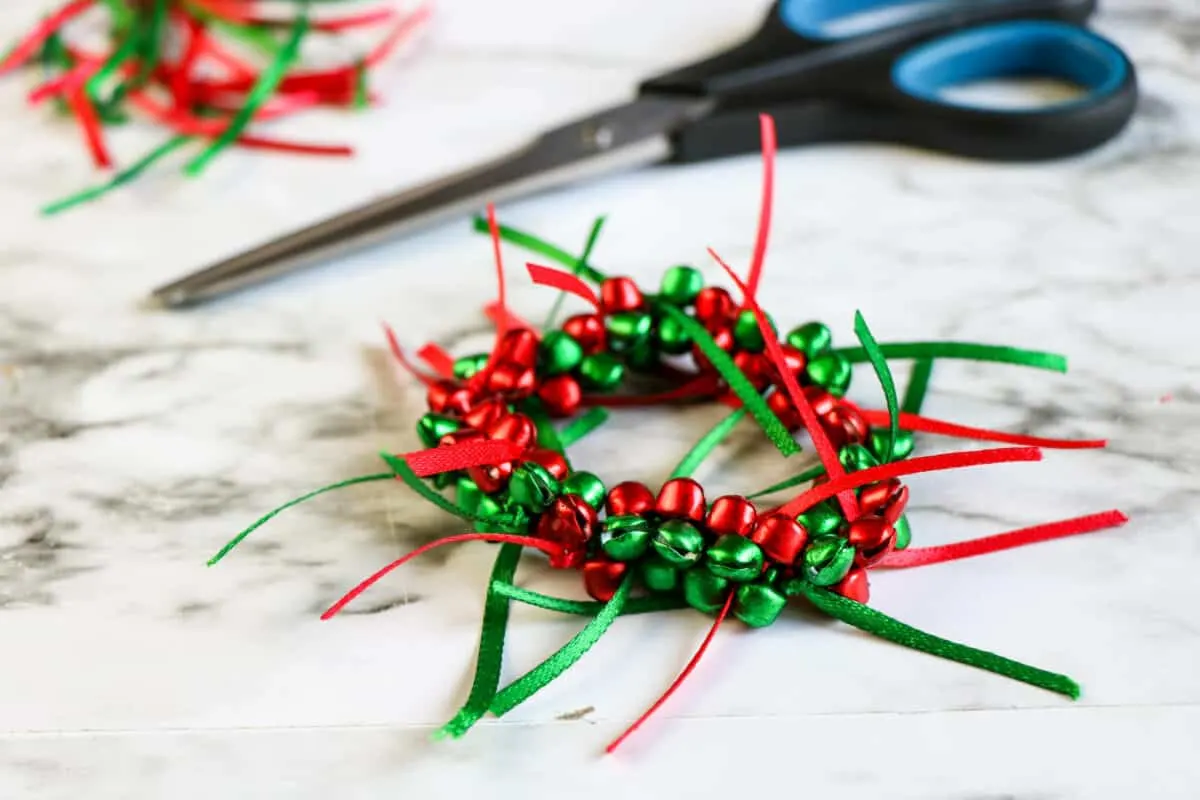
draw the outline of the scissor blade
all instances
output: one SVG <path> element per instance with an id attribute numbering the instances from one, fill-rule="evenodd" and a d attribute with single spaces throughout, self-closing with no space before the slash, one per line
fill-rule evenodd
<path id="1" fill-rule="evenodd" d="M 161 304 L 176 307 L 212 298 L 273 278 L 446 218 L 475 212 L 488 202 L 500 202 L 616 170 L 660 162 L 670 155 L 669 133 L 710 110 L 708 100 L 657 97 L 639 99 L 546 132 L 526 146 L 494 161 L 374 202 L 213 265 L 153 291 L 152 297 Z"/>

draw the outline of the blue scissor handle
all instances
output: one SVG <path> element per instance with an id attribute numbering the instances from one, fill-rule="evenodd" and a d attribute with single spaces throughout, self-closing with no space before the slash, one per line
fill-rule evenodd
<path id="1" fill-rule="evenodd" d="M 976 7 L 989 3 L 1000 5 L 1011 0 L 778 0 L 778 16 L 785 26 L 798 35 L 814 40 L 830 41 L 875 32 L 885 28 L 910 23 L 923 17 L 947 13 L 972 4 Z"/>

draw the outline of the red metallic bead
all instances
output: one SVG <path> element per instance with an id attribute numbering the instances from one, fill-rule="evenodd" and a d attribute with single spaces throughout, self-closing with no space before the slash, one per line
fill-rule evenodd
<path id="1" fill-rule="evenodd" d="M 899 479 L 892 478 L 866 485 L 859 491 L 858 500 L 861 511 L 865 514 L 877 514 L 904 488 Z"/>
<path id="2" fill-rule="evenodd" d="M 606 498 L 605 507 L 608 516 L 631 515 L 642 515 L 654 509 L 655 505 L 655 498 L 652 492 L 643 484 L 633 481 L 627 481 L 618 484 L 610 489 Z"/>
<path id="3" fill-rule="evenodd" d="M 698 523 L 704 519 L 706 503 L 703 490 L 699 483 L 690 478 L 674 478 L 663 484 L 656 499 L 655 510 L 664 516 L 689 519 Z"/>
<path id="4" fill-rule="evenodd" d="M 538 389 L 537 395 L 551 416 L 560 417 L 569 417 L 574 415 L 579 409 L 582 399 L 582 390 L 577 380 L 571 375 L 563 374 L 546 379 Z"/>
<path id="5" fill-rule="evenodd" d="M 606 343 L 606 328 L 602 317 L 596 314 L 580 314 L 568 318 L 563 322 L 562 330 L 576 340 L 581 346 L 585 354 L 594 354 L 604 350 Z"/>
<path id="6" fill-rule="evenodd" d="M 526 328 L 509 330 L 497 345 L 497 361 L 510 361 L 526 367 L 536 366 L 539 341 L 537 335 L 532 331 Z"/>
<path id="7" fill-rule="evenodd" d="M 543 448 L 534 447 L 526 451 L 522 456 L 524 460 L 536 463 L 543 467 L 556 479 L 561 481 L 566 477 L 569 471 L 568 463 L 563 455 L 555 451 Z"/>
<path id="8" fill-rule="evenodd" d="M 509 413 L 508 408 L 500 399 L 488 398 L 478 403 L 463 416 L 463 421 L 471 428 L 483 431 L 496 420 Z"/>
<path id="9" fill-rule="evenodd" d="M 487 383 L 488 391 L 510 396 L 521 397 L 529 395 L 536 388 L 537 376 L 534 368 L 512 361 L 504 361 L 497 364 L 488 376 Z"/>
<path id="10" fill-rule="evenodd" d="M 506 487 L 514 469 L 514 465 L 511 461 L 495 465 L 475 466 L 468 468 L 468 475 L 485 494 L 493 494 Z"/>
<path id="11" fill-rule="evenodd" d="M 869 566 L 879 561 L 893 549 L 895 537 L 895 528 L 880 516 L 863 516 L 850 523 L 847 529 L 847 539 L 856 550 L 855 563 L 861 566 Z"/>
<path id="12" fill-rule="evenodd" d="M 563 552 L 550 558 L 551 566 L 557 568 L 576 567 L 583 563 L 587 542 L 594 534 L 598 524 L 598 513 L 578 495 L 565 495 L 560 497 L 540 516 L 537 527 L 537 537 L 556 543 L 563 547 Z"/>
<path id="13" fill-rule="evenodd" d="M 837 399 L 821 387 L 813 385 L 804 387 L 803 392 L 814 412 L 816 416 L 821 417 L 825 416 L 832 412 L 837 405 Z"/>
<path id="14" fill-rule="evenodd" d="M 746 351 L 740 351 L 734 355 L 733 362 L 743 373 L 755 388 L 761 392 L 772 383 L 774 368 L 768 357 L 761 353 L 753 353 Z"/>
<path id="15" fill-rule="evenodd" d="M 465 414 L 471 406 L 473 399 L 470 391 L 465 387 L 458 386 L 455 382 L 447 380 L 439 380 L 429 386 L 427 392 L 427 404 L 432 412 L 450 414 Z"/>
<path id="16" fill-rule="evenodd" d="M 583 563 L 583 580 L 585 589 L 592 598 L 601 602 L 609 602 L 619 587 L 628 569 L 628 563 L 613 561 L 603 558 L 599 558 Z"/>
<path id="17" fill-rule="evenodd" d="M 710 332 L 713 340 L 720 349 L 728 353 L 734 349 L 736 342 L 731 328 L 725 327 Z M 698 345 L 693 344 L 691 353 L 698 369 L 702 371 L 713 371 L 714 369 L 710 361 L 704 354 Z"/>
<path id="18" fill-rule="evenodd" d="M 781 343 L 780 347 L 783 357 L 784 363 L 790 373 L 797 378 L 799 384 L 799 376 L 803 374 L 807 363 L 807 357 L 802 351 L 785 343 Z M 771 364 L 772 370 L 772 382 L 781 380 L 776 369 L 774 369 L 774 364 Z"/>
<path id="19" fill-rule="evenodd" d="M 904 513 L 909 497 L 909 488 L 903 485 L 898 492 L 894 494 L 884 507 L 881 509 L 880 513 L 888 523 L 894 525 Z"/>
<path id="20" fill-rule="evenodd" d="M 865 604 L 869 601 L 869 582 L 867 569 L 856 567 L 851 569 L 841 581 L 833 587 L 835 592 L 858 603 Z"/>
<path id="21" fill-rule="evenodd" d="M 778 417 L 785 427 L 793 431 L 799 429 L 803 423 L 798 411 L 792 403 L 786 391 L 777 389 L 766 398 L 767 406 Z"/>
<path id="22" fill-rule="evenodd" d="M 805 527 L 793 518 L 780 514 L 771 514 L 760 519 L 750 535 L 751 540 L 760 546 L 767 557 L 774 562 L 782 564 L 792 564 L 801 555 L 808 540 L 808 533 Z"/>
<path id="23" fill-rule="evenodd" d="M 497 419 L 490 424 L 485 431 L 488 437 L 494 440 L 501 440 L 510 442 L 524 449 L 535 441 L 537 432 L 535 424 L 528 416 L 518 413 L 511 413 Z"/>
<path id="24" fill-rule="evenodd" d="M 473 440 L 481 440 L 486 438 L 482 431 L 471 429 L 462 429 L 443 435 L 439 441 L 439 446 L 449 446 Z"/>
<path id="25" fill-rule="evenodd" d="M 742 496 L 728 495 L 714 500 L 705 517 L 705 525 L 715 535 L 733 534 L 744 536 L 749 535 L 757 520 L 757 513 L 753 504 Z"/>
<path id="26" fill-rule="evenodd" d="M 729 322 L 736 312 L 737 307 L 732 297 L 727 290 L 719 287 L 706 287 L 699 292 L 695 301 L 695 315 L 698 321 L 708 326 L 709 322 Z"/>
<path id="27" fill-rule="evenodd" d="M 635 310 L 642 306 L 644 299 L 641 291 L 633 280 L 628 277 L 612 277 L 604 280 L 600 287 L 600 295 L 601 307 L 604 312 L 610 314 L 618 312 Z"/>
<path id="28" fill-rule="evenodd" d="M 833 410 L 821 417 L 822 427 L 835 448 L 839 449 L 849 444 L 859 444 L 865 441 L 869 433 L 869 427 L 865 419 L 854 405 L 846 403 L 838 403 Z"/>

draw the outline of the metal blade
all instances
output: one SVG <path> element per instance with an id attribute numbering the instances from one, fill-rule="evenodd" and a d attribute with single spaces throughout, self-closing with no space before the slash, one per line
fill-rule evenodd
<path id="1" fill-rule="evenodd" d="M 660 162 L 670 155 L 669 133 L 706 113 L 712 105 L 706 99 L 657 97 L 636 100 L 544 133 L 524 148 L 485 164 L 382 199 L 240 254 L 152 291 L 152 299 L 172 308 L 208 299 L 279 276 L 444 219 L 477 211 L 488 202 L 501 202 L 616 170 Z"/>

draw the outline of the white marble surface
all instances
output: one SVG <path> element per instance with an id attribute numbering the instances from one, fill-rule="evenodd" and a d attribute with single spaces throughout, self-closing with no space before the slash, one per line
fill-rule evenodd
<path id="1" fill-rule="evenodd" d="M 718 796 L 745 790 L 842 798 L 1179 798 L 1200 796 L 1200 529 L 1200 358 L 1196 349 L 1200 238 L 1200 17 L 1192 0 L 1110 0 L 1097 23 L 1138 62 L 1145 98 L 1135 123 L 1118 141 L 1084 158 L 1038 167 L 981 165 L 892 147 L 822 147 L 779 157 L 777 217 L 764 294 L 779 320 L 828 319 L 845 342 L 858 307 L 881 339 L 958 338 L 1054 349 L 1072 357 L 1067 377 L 1000 367 L 939 366 L 928 410 L 934 416 L 1049 435 L 1110 436 L 1108 451 L 1050 454 L 1044 463 L 912 479 L 917 543 L 953 540 L 1119 505 L 1134 518 L 1120 531 L 875 579 L 873 605 L 914 624 L 1078 677 L 1086 691 L 1079 703 L 797 616 L 753 635 L 729 625 L 688 687 L 624 754 L 601 759 L 599 749 L 663 689 L 697 643 L 707 622 L 695 614 L 624 619 L 580 666 L 502 722 L 487 721 L 461 742 L 430 744 L 426 736 L 463 700 L 491 549 L 463 547 L 402 571 L 361 601 L 359 614 L 320 624 L 315 612 L 380 563 L 455 527 L 397 487 L 370 485 L 325 498 L 278 520 L 214 570 L 203 562 L 228 536 L 264 510 L 313 486 L 373 469 L 378 448 L 411 448 L 421 393 L 386 365 L 376 322 L 389 319 L 413 345 L 432 338 L 459 350 L 487 340 L 477 307 L 492 296 L 488 242 L 453 224 L 221 305 L 187 313 L 149 312 L 138 305 L 146 290 L 187 268 L 379 192 L 497 152 L 542 125 L 623 96 L 636 77 L 727 42 L 756 23 L 761 4 L 733 0 L 592 3 L 446 1 L 420 56 L 381 75 L 389 107 L 370 116 L 312 116 L 290 130 L 360 144 L 358 161 L 335 163 L 230 155 L 194 184 L 165 169 L 100 204 L 47 221 L 34 208 L 93 179 L 72 126 L 22 107 L 23 80 L 0 81 L 0 602 L 0 798 L 261 798 Z M 578 248 L 595 213 L 612 214 L 596 258 L 607 270 L 651 278 L 672 262 L 702 263 L 706 245 L 743 264 L 752 245 L 760 167 L 752 157 L 707 166 L 643 172 L 501 208 L 503 219 Z M 717 414 L 711 409 L 654 418 L 627 415 L 579 448 L 578 462 L 600 465 L 603 476 L 658 478 Z M 788 471 L 747 426 L 703 475 L 711 486 L 748 490 Z M 521 610 L 512 625 L 510 677 L 567 639 L 579 622 Z M 0 6 L 0 40 L 22 31 L 45 3 L 13 0 Z M 514 307 L 535 315 L 548 303 L 546 292 L 514 278 Z M 132 129 L 114 140 L 119 154 L 135 155 L 160 134 Z M 523 579 L 534 588 L 566 588 L 561 579 L 529 566 Z"/>

